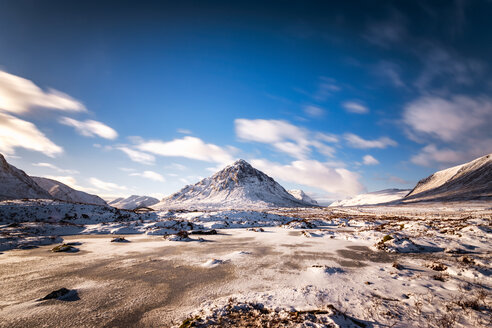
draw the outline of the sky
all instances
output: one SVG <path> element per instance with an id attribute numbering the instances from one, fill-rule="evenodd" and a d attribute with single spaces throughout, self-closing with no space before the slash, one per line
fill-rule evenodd
<path id="1" fill-rule="evenodd" d="M 325 1 L 178 1 L 6 1 L 0 0 L 0 151 L 10 163 L 32 175 L 50 177 L 76 188 L 109 198 L 134 194 L 163 197 L 212 174 L 240 157 L 272 177 L 287 189 L 301 189 L 323 203 L 385 188 L 411 188 L 421 179 L 438 170 L 463 163 L 492 152 L 492 76 L 491 72 L 492 44 L 492 1 L 346 1 L 337 4 Z"/>

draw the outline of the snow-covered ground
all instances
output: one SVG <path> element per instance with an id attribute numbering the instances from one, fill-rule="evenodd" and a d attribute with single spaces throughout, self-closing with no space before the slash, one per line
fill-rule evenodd
<path id="1" fill-rule="evenodd" d="M 286 326 L 326 327 L 330 325 L 344 327 L 490 327 L 492 300 L 491 295 L 492 207 L 485 202 L 338 208 L 281 208 L 262 211 L 162 211 L 138 213 L 101 206 L 70 204 L 48 200 L 0 202 L 0 286 L 3 295 L 0 301 L 0 327 L 49 326 L 179 326 L 187 322 L 196 326 L 233 327 L 276 322 L 287 322 Z M 61 300 L 35 301 L 62 286 L 70 290 L 79 298 L 70 302 Z M 73 242 L 77 252 L 53 253 L 49 249 L 62 242 Z M 126 234 L 127 243 L 110 243 L 111 237 Z"/>

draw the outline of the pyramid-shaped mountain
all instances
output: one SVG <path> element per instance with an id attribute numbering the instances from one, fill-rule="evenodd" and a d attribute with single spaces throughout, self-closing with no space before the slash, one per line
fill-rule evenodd
<path id="1" fill-rule="evenodd" d="M 279 184 L 273 179 L 264 173 L 254 168 L 244 160 L 239 160 L 210 177 L 206 178 L 195 184 L 186 186 L 178 192 L 170 196 L 163 199 L 155 208 L 179 208 L 183 209 L 198 208 L 222 208 L 237 209 L 260 208 L 285 207 L 308 207 L 313 205 L 296 198 L 289 193 Z"/>

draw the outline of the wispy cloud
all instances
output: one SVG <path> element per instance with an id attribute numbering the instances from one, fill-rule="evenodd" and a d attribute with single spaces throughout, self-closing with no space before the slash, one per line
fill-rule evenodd
<path id="1" fill-rule="evenodd" d="M 156 172 L 152 171 L 145 171 L 143 172 L 139 172 L 131 173 L 130 176 L 137 176 L 141 177 L 155 181 L 164 182 L 165 180 L 165 178 L 160 174 Z"/>
<path id="2" fill-rule="evenodd" d="M 101 190 L 108 191 L 124 191 L 128 189 L 128 188 L 119 184 L 114 183 L 110 182 L 106 182 L 94 177 L 90 177 L 89 181 L 93 186 Z"/>
<path id="3" fill-rule="evenodd" d="M 82 112 L 87 110 L 81 102 L 76 100 L 68 95 L 56 90 L 51 89 L 44 91 L 29 80 L 0 70 L 0 110 L 7 111 L 12 113 L 21 114 L 28 112 L 33 108 L 40 107 L 54 109 L 63 111 Z"/>
<path id="4" fill-rule="evenodd" d="M 349 145 L 355 148 L 363 149 L 376 148 L 384 149 L 390 146 L 396 146 L 397 142 L 387 137 L 380 137 L 379 139 L 371 140 L 367 140 L 357 135 L 350 133 L 346 133 L 344 136 L 345 140 L 347 141 Z"/>
<path id="5" fill-rule="evenodd" d="M 342 103 L 342 105 L 347 112 L 358 114 L 364 114 L 369 113 L 369 108 L 359 102 L 353 101 L 349 101 Z"/>
<path id="6" fill-rule="evenodd" d="M 344 168 L 334 168 L 322 162 L 314 160 L 303 160 L 291 162 L 290 164 L 284 165 L 266 160 L 262 159 L 252 159 L 251 164 L 262 171 L 273 177 L 281 180 L 321 189 L 335 196 L 344 196 L 355 195 L 359 193 L 364 189 L 362 185 L 359 181 L 359 175 Z"/>
<path id="7" fill-rule="evenodd" d="M 224 164 L 233 162 L 234 158 L 228 150 L 217 145 L 206 143 L 202 140 L 196 137 L 187 136 L 181 139 L 175 139 L 171 141 L 151 140 L 147 141 L 143 141 L 136 146 L 139 150 L 149 152 L 157 155 L 169 157 L 181 157 L 205 161 L 209 162 L 224 163 Z"/>
<path id="8" fill-rule="evenodd" d="M 63 152 L 62 148 L 51 141 L 40 131 L 37 128 L 34 124 L 4 113 L 0 113 L 0 151 L 9 154 L 14 154 L 16 148 L 22 148 L 40 152 L 50 157 L 53 157 Z"/>
<path id="9" fill-rule="evenodd" d="M 74 127 L 78 133 L 84 136 L 91 137 L 99 136 L 103 138 L 112 140 L 118 138 L 118 133 L 113 129 L 105 124 L 101 122 L 92 120 L 80 121 L 67 117 L 63 117 L 58 121 L 62 124 L 69 126 Z"/>
<path id="10" fill-rule="evenodd" d="M 406 20 L 404 16 L 397 10 L 393 9 L 384 20 L 376 21 L 371 21 L 369 22 L 363 35 L 364 38 L 371 43 L 379 46 L 384 48 L 388 48 L 395 44 L 400 42 L 406 35 Z"/>
<path id="11" fill-rule="evenodd" d="M 277 150 L 298 159 L 306 159 L 311 152 L 311 148 L 315 148 L 319 152 L 326 156 L 332 156 L 336 149 L 324 143 L 329 139 L 332 143 L 336 138 L 332 138 L 328 135 L 313 133 L 306 129 L 294 125 L 288 122 L 281 120 L 268 120 L 258 119 L 254 120 L 242 119 L 235 119 L 235 125 L 236 135 L 243 141 L 251 141 L 269 144 Z"/>
<path id="12" fill-rule="evenodd" d="M 368 165 L 376 165 L 380 163 L 378 160 L 371 155 L 365 155 L 363 158 L 363 164 Z"/>
<path id="13" fill-rule="evenodd" d="M 177 132 L 182 134 L 191 135 L 192 133 L 192 131 L 188 129 L 179 128 L 181 129 L 177 129 Z"/>
<path id="14" fill-rule="evenodd" d="M 303 107 L 303 109 L 306 114 L 311 117 L 318 118 L 324 116 L 325 112 L 325 110 L 318 106 L 312 105 L 308 105 Z"/>
<path id="15" fill-rule="evenodd" d="M 153 165 L 155 162 L 155 158 L 153 155 L 136 150 L 130 148 L 125 146 L 120 146 L 115 148 L 125 153 L 132 161 L 143 164 L 149 165 Z"/>
<path id="16" fill-rule="evenodd" d="M 44 162 L 40 162 L 38 163 L 34 163 L 31 165 L 38 167 L 42 167 L 51 169 L 61 173 L 71 174 L 75 174 L 80 173 L 76 170 L 68 169 L 63 169 L 58 167 L 53 164 Z"/>
<path id="17" fill-rule="evenodd" d="M 320 80 L 317 91 L 315 93 L 312 98 L 317 101 L 319 102 L 323 102 L 327 100 L 330 96 L 337 92 L 341 90 L 341 87 L 338 85 L 334 79 L 326 77 L 320 77 Z"/>
<path id="18" fill-rule="evenodd" d="M 432 96 L 422 97 L 410 103 L 404 108 L 403 121 L 408 128 L 407 133 L 412 140 L 422 143 L 429 143 L 419 153 L 411 158 L 412 162 L 419 165 L 430 166 L 436 164 L 450 164 L 464 162 L 492 152 L 492 132 L 490 128 L 492 124 L 492 99 L 488 97 L 474 97 L 458 95 L 447 98 Z"/>

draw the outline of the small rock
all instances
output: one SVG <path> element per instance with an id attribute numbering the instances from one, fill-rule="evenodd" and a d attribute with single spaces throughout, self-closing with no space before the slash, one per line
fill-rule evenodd
<path id="1" fill-rule="evenodd" d="M 61 245 L 56 246 L 50 250 L 53 252 L 76 252 L 79 250 L 71 245 L 67 244 L 63 244 Z"/>
<path id="2" fill-rule="evenodd" d="M 126 243 L 131 241 L 127 240 L 123 237 L 116 237 L 112 239 L 111 242 L 121 242 Z"/>

